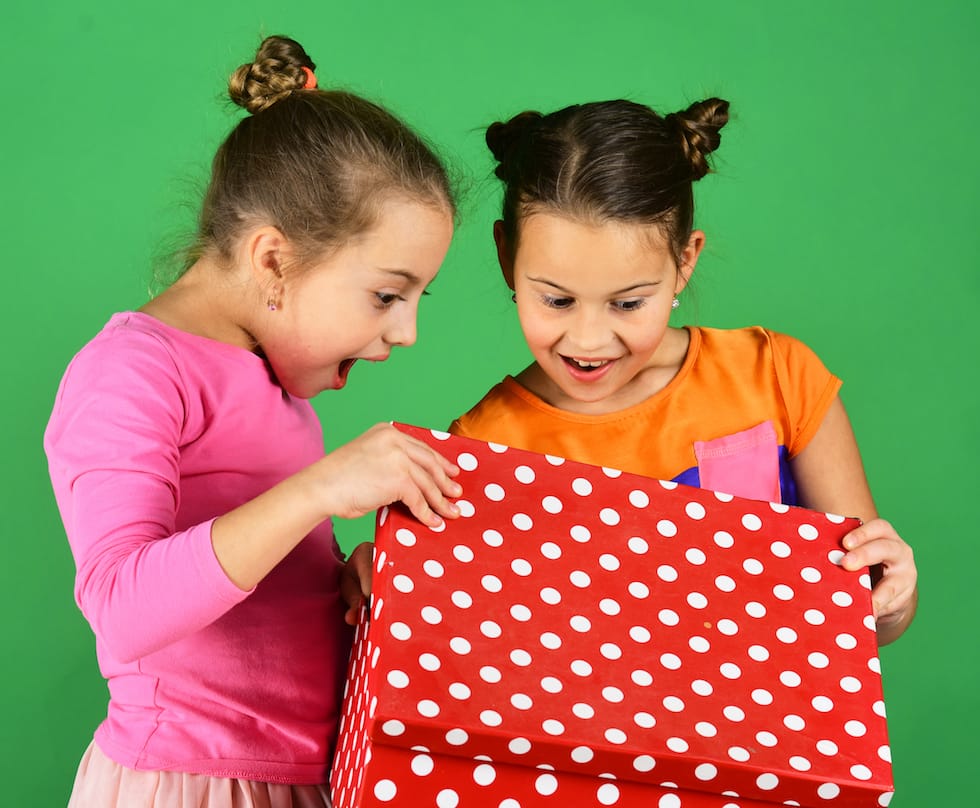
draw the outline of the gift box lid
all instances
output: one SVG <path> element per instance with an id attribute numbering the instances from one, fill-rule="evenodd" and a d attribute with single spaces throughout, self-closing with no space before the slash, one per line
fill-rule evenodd
<path id="1" fill-rule="evenodd" d="M 434 446 L 461 467 L 461 518 L 431 531 L 399 506 L 379 511 L 370 627 L 368 736 L 373 743 L 704 792 L 767 802 L 816 806 L 888 805 L 892 783 L 869 575 L 840 568 L 840 538 L 860 523 L 855 519 L 730 496 L 396 423 L 398 428 Z"/>

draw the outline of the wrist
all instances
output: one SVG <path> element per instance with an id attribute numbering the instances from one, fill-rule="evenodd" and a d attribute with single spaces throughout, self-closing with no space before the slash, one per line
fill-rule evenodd
<path id="1" fill-rule="evenodd" d="M 324 457 L 296 474 L 290 479 L 297 485 L 295 494 L 302 508 L 310 510 L 313 517 L 319 523 L 338 515 L 338 509 L 333 497 L 336 487 L 332 483 L 332 476 L 329 469 L 329 457 Z"/>

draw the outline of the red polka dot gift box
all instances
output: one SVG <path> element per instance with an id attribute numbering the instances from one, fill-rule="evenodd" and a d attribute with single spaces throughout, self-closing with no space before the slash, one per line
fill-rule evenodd
<path id="1" fill-rule="evenodd" d="M 461 468 L 461 516 L 436 532 L 422 525 L 400 506 L 378 514 L 372 601 L 356 631 L 331 788 L 335 808 L 379 806 L 523 808 L 617 806 L 668 808 L 760 808 L 783 805 L 841 808 L 888 805 L 893 792 L 869 575 L 842 570 L 840 540 L 858 521 L 797 508 L 749 500 L 398 424 L 455 461 Z"/>

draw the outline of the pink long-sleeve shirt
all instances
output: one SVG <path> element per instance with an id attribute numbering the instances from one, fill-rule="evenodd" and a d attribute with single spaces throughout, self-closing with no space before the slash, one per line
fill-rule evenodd
<path id="1" fill-rule="evenodd" d="M 110 691 L 109 713 L 94 735 L 101 749 L 120 764 L 137 769 L 171 770 L 294 784 L 324 783 L 327 776 L 349 643 L 338 582 L 343 559 L 328 522 L 313 530 L 253 591 L 242 591 L 229 580 L 214 556 L 210 533 L 212 521 L 324 455 L 321 427 L 310 403 L 290 397 L 272 380 L 262 358 L 246 350 L 174 329 L 145 314 L 118 313 L 71 362 L 61 383 L 44 439 L 53 487 L 77 567 L 75 599 L 95 632 L 98 661 Z"/>

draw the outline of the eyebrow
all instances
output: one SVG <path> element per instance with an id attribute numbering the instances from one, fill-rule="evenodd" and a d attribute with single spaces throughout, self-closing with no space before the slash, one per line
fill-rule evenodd
<path id="1" fill-rule="evenodd" d="M 657 280 L 638 283 L 622 289 L 612 292 L 610 296 L 616 296 L 628 293 L 644 287 L 661 285 L 662 281 Z M 566 288 L 550 280 L 529 275 L 527 277 L 530 281 L 548 285 L 562 292 L 571 296 L 572 292 Z"/>
<path id="2" fill-rule="evenodd" d="M 408 281 L 410 283 L 417 285 L 422 282 L 420 277 L 408 270 L 395 268 L 383 267 L 377 267 L 378 270 L 384 273 L 401 277 Z"/>

